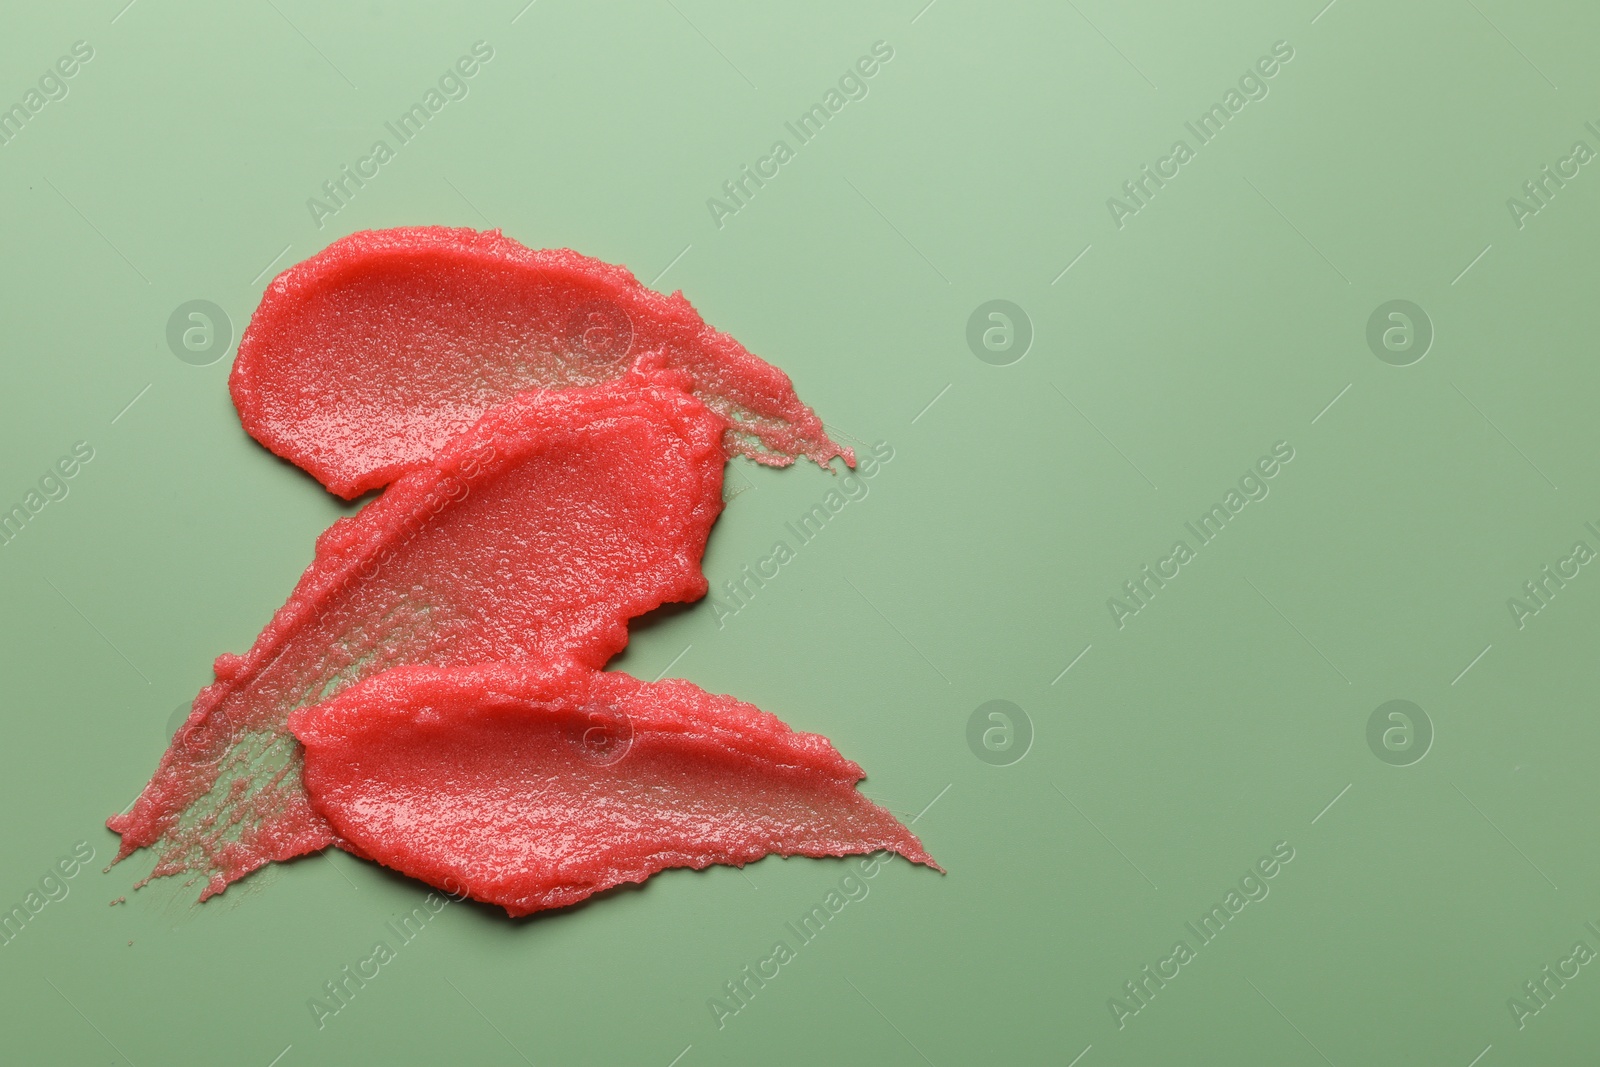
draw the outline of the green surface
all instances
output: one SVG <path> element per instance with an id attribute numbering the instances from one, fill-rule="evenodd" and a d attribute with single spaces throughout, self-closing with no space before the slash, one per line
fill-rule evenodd
<path id="1" fill-rule="evenodd" d="M 0 907 L 21 904 L 78 841 L 95 855 L 0 951 L 5 1063 L 915 1064 L 1561 1064 L 1594 1062 L 1600 969 L 1563 960 L 1599 947 L 1600 856 L 1586 841 L 1597 797 L 1600 569 L 1583 565 L 1519 626 L 1507 600 L 1599 536 L 1600 468 L 1593 460 L 1600 168 L 1585 165 L 1520 226 L 1506 202 L 1600 126 L 1592 5 L 1475 0 L 1129 5 L 717 5 L 700 0 L 403 5 L 97 3 L 16 7 L 0 40 L 0 101 L 18 101 L 80 39 L 94 55 L 0 152 L 3 260 L 0 504 L 18 503 L 79 440 L 95 455 L 0 553 L 4 747 L 0 751 Z M 893 462 L 723 628 L 707 603 L 640 629 L 620 665 L 648 678 L 665 669 L 825 734 L 871 772 L 866 791 L 910 819 L 949 876 L 890 863 L 806 945 L 786 928 L 842 881 L 847 862 L 794 860 L 663 876 L 571 911 L 519 923 L 452 904 L 403 946 L 386 925 L 424 901 L 421 887 L 340 854 L 270 868 L 202 907 L 170 879 L 131 894 L 147 857 L 101 872 L 115 845 L 102 820 L 132 800 L 218 652 L 245 650 L 310 559 L 313 537 L 346 508 L 242 434 L 224 387 L 232 350 L 179 359 L 167 343 L 168 317 L 192 299 L 224 308 L 235 342 L 270 275 L 354 229 L 422 223 L 499 227 L 530 246 L 572 246 L 684 291 L 709 320 L 783 367 L 839 434 L 893 447 Z M 833 483 L 815 468 L 770 472 L 740 461 L 705 564 L 714 587 L 760 557 Z M 494 57 L 320 229 L 306 204 L 479 40 Z M 785 130 L 880 40 L 894 55 L 808 144 Z M 1208 144 L 1186 130 L 1281 40 L 1294 54 Z M 1282 441 L 1294 454 L 1208 545 L 1186 530 Z M 1403 351 L 1368 345 L 1368 317 L 1393 299 L 1421 306 L 1434 334 L 1424 359 Z M 968 316 L 994 298 L 1024 309 L 1032 347 L 992 352 L 968 346 Z M 720 1029 L 707 1003 L 782 939 L 795 956 Z M 307 1002 L 382 940 L 395 956 L 320 1029 Z M 784 137 L 794 156 L 733 215 L 716 220 L 706 202 Z M 1194 153 L 1120 228 L 1107 201 L 1181 139 Z M 1184 538 L 1194 555 L 1119 627 L 1107 602 Z M 1178 972 L 1121 1026 L 1111 1002 L 1149 966 Z M 1509 1002 L 1547 966 L 1577 971 L 1520 1025 Z M 1188 929 L 1243 879 L 1251 901 L 1207 944 Z M 1265 881 L 1246 875 L 1277 846 L 1294 857 Z M 991 700 L 1013 701 L 1021 717 L 969 720 Z M 1410 719 L 1368 722 L 1391 699 L 1413 702 Z"/>

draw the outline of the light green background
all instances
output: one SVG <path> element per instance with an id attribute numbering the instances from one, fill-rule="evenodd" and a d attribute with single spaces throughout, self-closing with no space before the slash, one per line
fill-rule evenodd
<path id="1" fill-rule="evenodd" d="M 96 458 L 1 552 L 0 907 L 18 903 L 78 840 L 98 857 L 0 953 L 5 1063 L 267 1063 L 812 1064 L 1567 1064 L 1594 1062 L 1600 969 L 1589 965 L 1519 1030 L 1506 1002 L 1600 923 L 1600 852 L 1594 845 L 1600 573 L 1586 567 L 1519 631 L 1505 602 L 1600 522 L 1600 467 L 1594 463 L 1600 170 L 1587 166 L 1519 231 L 1505 202 L 1600 120 L 1593 5 L 1475 0 L 1184 3 L 743 5 L 696 0 L 425 5 L 102 1 L 13 7 L 0 40 L 0 102 L 12 102 L 80 38 L 96 55 L 1 153 L 0 500 L 8 506 L 80 438 Z M 684 291 L 710 321 L 782 367 L 837 432 L 896 450 L 871 487 L 724 629 L 705 604 L 640 628 L 620 666 L 650 678 L 664 668 L 823 733 L 869 770 L 868 793 L 909 818 L 949 875 L 892 864 L 720 1031 L 706 1003 L 846 873 L 843 861 L 769 860 L 740 871 L 680 872 L 529 923 L 452 905 L 320 1031 L 306 1004 L 424 891 L 342 853 L 271 868 L 202 907 L 170 880 L 131 894 L 147 857 L 100 873 L 115 846 L 102 821 L 134 798 L 216 653 L 245 650 L 310 559 L 313 537 L 346 508 L 242 434 L 225 389 L 229 360 L 194 368 L 168 351 L 165 322 L 184 300 L 214 300 L 241 331 L 271 273 L 360 228 L 427 223 L 498 227 L 531 246 L 570 246 Z M 705 564 L 714 586 L 759 557 L 831 484 L 816 468 L 769 472 L 740 462 Z M 304 203 L 479 39 L 495 57 L 323 230 Z M 1105 604 L 1280 439 L 1296 458 L 1120 631 Z M 1105 204 L 1280 39 L 1295 58 L 1121 230 Z M 880 39 L 895 58 L 720 230 L 705 204 Z M 1280 840 L 1296 858 L 1122 1030 L 1107 1005 Z M 1437 332 L 1426 359 L 1395 368 L 1367 349 L 1368 314 L 1396 297 L 1421 304 Z M 991 367 L 966 348 L 968 314 L 993 297 L 1024 307 L 1036 337 L 1020 363 Z M 1395 697 L 1417 702 L 1437 731 L 1426 759 L 1396 768 L 1367 748 L 1368 715 Z M 1019 763 L 992 767 L 967 748 L 967 717 L 991 698 L 1016 701 L 1036 735 Z"/>

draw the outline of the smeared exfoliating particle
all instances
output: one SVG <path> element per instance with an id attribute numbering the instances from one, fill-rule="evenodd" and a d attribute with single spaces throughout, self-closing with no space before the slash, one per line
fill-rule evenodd
<path id="1" fill-rule="evenodd" d="M 822 465 L 838 455 L 853 465 L 853 453 L 830 440 L 816 414 L 798 400 L 788 376 L 705 323 L 680 292 L 668 297 L 644 288 L 628 270 L 566 250 L 532 250 L 496 231 L 417 227 L 352 233 L 272 281 L 243 336 L 229 385 L 245 429 L 270 450 L 307 470 L 333 492 L 350 499 L 431 461 L 439 450 L 492 406 L 527 388 L 583 386 L 615 379 L 633 369 L 677 368 L 687 373 L 693 394 L 726 419 L 726 451 L 779 467 L 805 455 Z"/>
<path id="2" fill-rule="evenodd" d="M 328 698 L 350 684 L 400 664 L 458 665 L 518 656 L 560 657 L 597 669 L 627 644 L 627 621 L 666 602 L 695 600 L 707 591 L 700 564 L 707 535 L 721 507 L 724 421 L 687 393 L 675 371 L 584 388 L 522 393 L 498 407 L 353 517 L 339 520 L 318 538 L 315 559 L 247 655 L 218 657 L 215 683 L 205 688 L 132 810 L 107 821 L 122 837 L 118 860 L 146 846 L 158 850 L 152 877 L 184 874 L 207 881 L 203 899 L 265 863 L 315 851 L 333 842 L 333 832 L 308 801 L 302 782 L 302 753 L 286 727 L 292 709 Z"/>
<path id="3" fill-rule="evenodd" d="M 595 671 L 571 662 L 520 661 L 457 668 L 403 667 L 385 672 L 290 716 L 290 728 L 305 747 L 304 779 L 313 806 L 352 851 L 422 880 L 503 907 L 513 916 L 568 905 L 620 883 L 639 882 L 665 868 L 745 863 L 770 855 L 836 856 L 890 849 L 917 863 L 937 867 L 913 834 L 854 788 L 864 772 L 819 735 L 795 732 L 771 714 L 680 680 L 645 683 L 623 673 Z"/>

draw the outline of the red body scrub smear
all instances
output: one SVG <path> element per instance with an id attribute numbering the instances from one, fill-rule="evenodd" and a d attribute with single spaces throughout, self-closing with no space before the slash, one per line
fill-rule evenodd
<path id="1" fill-rule="evenodd" d="M 818 736 L 793 732 L 772 716 L 683 682 L 647 683 L 600 668 L 626 645 L 628 621 L 663 604 L 702 598 L 704 545 L 722 505 L 722 470 L 730 453 L 781 466 L 804 454 L 821 464 L 851 453 L 832 442 L 783 374 L 704 324 L 684 299 L 648 292 L 625 270 L 567 252 L 533 252 L 494 232 L 422 228 L 354 234 L 275 279 L 245 334 L 231 384 L 244 424 L 258 439 L 346 497 L 388 483 L 381 497 L 320 535 L 312 564 L 247 654 L 218 656 L 215 673 L 131 810 L 107 821 L 122 837 L 118 861 L 145 847 L 157 853 L 150 878 L 179 875 L 205 883 L 202 900 L 266 863 L 337 845 L 438 885 L 459 885 L 517 915 L 565 904 L 667 867 L 747 862 L 766 854 L 841 855 L 886 848 L 933 866 L 914 836 L 854 790 L 863 773 Z"/>
<path id="2" fill-rule="evenodd" d="M 463 887 L 473 898 L 503 906 L 513 916 L 570 904 L 622 882 L 639 882 L 663 868 L 747 863 L 768 854 L 826 856 L 890 849 L 917 863 L 936 866 L 911 833 L 854 788 L 865 773 L 818 735 L 795 732 L 769 713 L 676 679 L 647 684 L 622 673 L 589 670 L 570 663 L 520 662 L 461 668 L 396 668 L 291 716 L 290 727 L 305 747 L 305 780 L 314 807 L 356 852 L 436 886 Z"/>
<path id="3" fill-rule="evenodd" d="M 601 387 L 525 394 L 497 409 L 423 468 L 404 477 L 354 517 L 339 520 L 318 538 L 315 559 L 248 654 L 218 658 L 215 683 L 205 689 L 133 809 L 108 821 L 123 836 L 119 858 L 148 845 L 159 850 L 154 874 L 203 873 L 209 895 L 259 866 L 326 847 L 333 835 L 306 802 L 297 746 L 286 730 L 289 711 L 394 665 L 461 664 L 521 655 L 565 656 L 597 669 L 626 645 L 626 621 L 666 602 L 698 599 L 707 589 L 699 564 L 710 527 L 721 507 L 721 420 L 677 387 L 633 380 Z"/>
<path id="4" fill-rule="evenodd" d="M 241 341 L 229 384 L 245 429 L 269 449 L 310 472 L 331 491 L 350 499 L 430 460 L 442 446 L 495 404 L 526 388 L 586 385 L 617 378 L 635 367 L 672 366 L 686 371 L 693 394 L 726 419 L 726 450 L 778 467 L 804 455 L 821 464 L 852 453 L 829 440 L 818 417 L 797 398 L 788 376 L 705 323 L 681 293 L 666 296 L 644 288 L 627 269 L 564 250 L 531 250 L 497 231 L 417 227 L 353 233 L 278 276 L 269 286 Z"/>

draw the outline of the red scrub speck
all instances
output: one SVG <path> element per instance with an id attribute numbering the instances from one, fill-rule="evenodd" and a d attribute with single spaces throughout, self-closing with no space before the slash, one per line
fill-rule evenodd
<path id="1" fill-rule="evenodd" d="M 727 420 L 724 444 L 729 452 L 781 467 L 804 455 L 823 465 L 837 455 L 853 465 L 853 453 L 830 440 L 816 414 L 798 400 L 788 376 L 705 323 L 680 292 L 667 296 L 644 288 L 628 270 L 566 250 L 532 250 L 494 230 L 413 227 L 354 233 L 282 273 L 271 283 L 241 340 L 229 384 L 245 429 L 269 449 L 310 472 L 333 492 L 350 499 L 432 459 L 442 446 L 494 405 L 527 388 L 587 385 L 617 378 L 636 366 L 672 366 L 687 372 L 693 394 Z"/>
<path id="2" fill-rule="evenodd" d="M 117 860 L 149 847 L 157 856 L 149 878 L 179 876 L 204 883 L 202 901 L 262 865 L 334 846 L 520 914 L 563 905 L 669 867 L 748 862 L 768 854 L 824 856 L 888 849 L 936 867 L 911 833 L 854 789 L 863 772 L 819 736 L 794 732 L 771 715 L 680 681 L 647 683 L 601 668 L 628 643 L 627 621 L 664 604 L 705 596 L 701 557 L 722 503 L 723 465 L 735 453 L 772 465 L 854 456 L 831 440 L 784 374 L 705 324 L 682 297 L 648 292 L 627 271 L 566 251 L 532 251 L 498 233 L 427 227 L 352 234 L 274 280 L 243 338 L 230 385 L 245 428 L 344 497 L 387 485 L 374 502 L 325 530 L 297 587 L 245 655 L 224 655 L 134 806 L 107 822 L 122 838 Z"/>
<path id="3" fill-rule="evenodd" d="M 665 868 L 747 863 L 769 854 L 835 856 L 888 849 L 918 863 L 936 866 L 911 833 L 855 789 L 864 772 L 819 735 L 795 732 L 768 712 L 676 679 L 647 684 L 623 673 L 591 670 L 572 663 L 522 661 L 458 668 L 408 667 L 388 671 L 291 716 L 290 727 L 305 747 L 305 781 L 314 806 L 351 850 L 438 887 L 462 888 L 477 900 L 500 905 L 514 916 L 571 904 L 620 883 L 639 882 Z"/>

